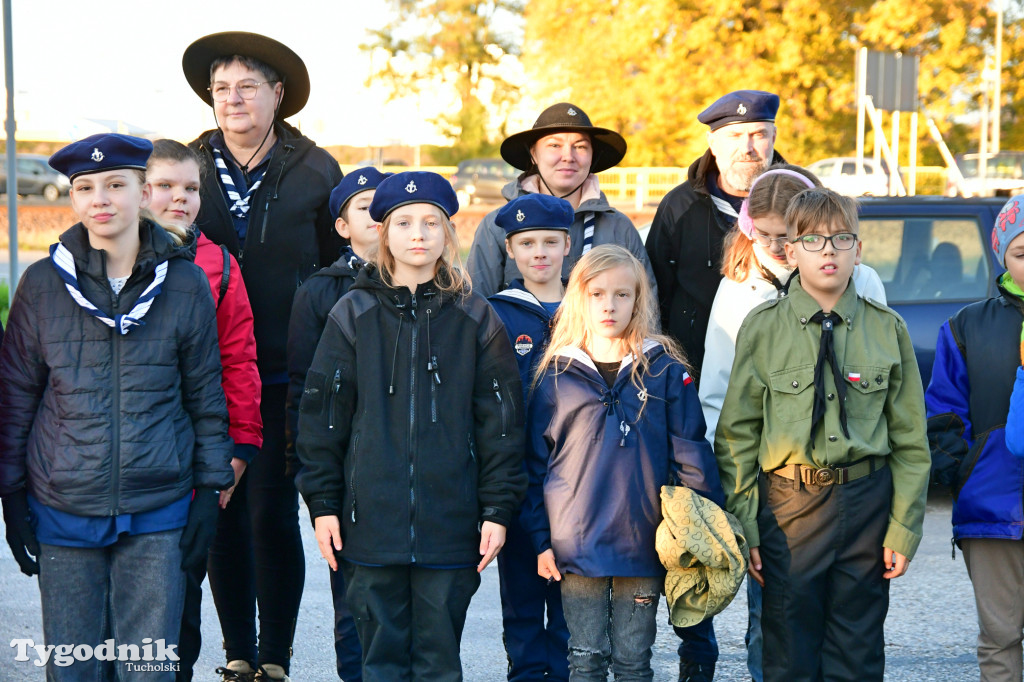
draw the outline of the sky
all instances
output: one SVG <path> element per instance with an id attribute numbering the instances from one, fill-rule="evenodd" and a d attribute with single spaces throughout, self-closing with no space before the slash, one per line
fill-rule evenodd
<path id="1" fill-rule="evenodd" d="M 74 139 L 96 132 L 85 119 L 113 120 L 186 142 L 215 125 L 212 112 L 189 88 L 181 69 L 181 56 L 186 47 L 199 37 L 220 31 L 239 30 L 264 34 L 288 45 L 303 59 L 310 73 L 311 93 L 305 109 L 288 120 L 321 145 L 383 146 L 389 144 L 444 144 L 427 120 L 453 103 L 451 97 L 439 93 L 387 102 L 388 90 L 381 84 L 365 84 L 371 72 L 371 55 L 358 47 L 369 39 L 366 29 L 384 26 L 390 18 L 388 4 L 382 0 L 276 0 L 173 0 L 167 3 L 150 0 L 50 0 L 46 2 L 12 0 L 15 113 L 20 139 L 34 139 L 46 131 Z"/>

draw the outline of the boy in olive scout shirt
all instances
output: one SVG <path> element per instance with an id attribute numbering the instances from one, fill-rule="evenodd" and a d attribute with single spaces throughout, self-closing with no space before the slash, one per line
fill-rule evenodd
<path id="1" fill-rule="evenodd" d="M 750 548 L 750 576 L 763 585 L 764 681 L 829 680 L 883 680 L 883 627 L 888 605 L 889 580 L 903 575 L 920 542 L 930 464 L 921 379 L 905 323 L 892 309 L 858 296 L 850 279 L 861 253 L 854 200 L 817 187 L 797 194 L 786 211 L 788 261 L 799 268 L 787 297 L 761 305 L 749 314 L 739 332 L 734 364 L 714 442 L 729 510 L 741 520 Z"/>

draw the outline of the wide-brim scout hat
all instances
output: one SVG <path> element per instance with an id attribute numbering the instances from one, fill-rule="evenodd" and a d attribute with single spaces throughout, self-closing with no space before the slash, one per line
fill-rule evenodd
<path id="1" fill-rule="evenodd" d="M 284 86 L 284 94 L 278 110 L 277 119 L 284 119 L 300 111 L 306 104 L 310 91 L 309 75 L 304 62 L 296 53 L 284 44 L 263 35 L 239 31 L 231 31 L 207 35 L 193 42 L 185 51 L 182 58 L 182 68 L 187 81 L 197 95 L 209 105 L 213 105 L 212 96 L 208 89 L 210 85 L 210 65 L 217 59 L 236 55 L 254 58 L 268 65 L 278 73 Z"/>
<path id="2" fill-rule="evenodd" d="M 733 600 L 747 572 L 749 550 L 739 521 L 712 501 L 683 486 L 662 486 L 661 495 L 663 519 L 656 532 L 656 549 L 666 570 L 665 593 L 669 608 L 670 622 L 677 627 L 693 626 L 722 611 Z"/>
<path id="3" fill-rule="evenodd" d="M 626 153 L 627 145 L 625 139 L 618 133 L 609 129 L 593 126 L 588 116 L 581 108 L 565 102 L 550 106 L 541 113 L 531 129 L 515 133 L 504 140 L 501 145 L 500 154 L 505 161 L 517 169 L 525 171 L 531 169 L 534 165 L 530 153 L 530 149 L 536 141 L 542 137 L 558 133 L 569 132 L 587 134 L 592 138 L 593 154 L 590 173 L 598 173 L 615 166 L 622 161 Z"/>

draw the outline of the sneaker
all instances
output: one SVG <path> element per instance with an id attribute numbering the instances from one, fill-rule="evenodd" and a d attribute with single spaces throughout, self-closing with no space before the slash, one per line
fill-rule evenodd
<path id="1" fill-rule="evenodd" d="M 222 682 L 255 682 L 257 673 L 248 661 L 242 660 L 232 660 L 224 667 L 220 667 L 216 669 L 215 673 L 222 676 Z"/>
<path id="2" fill-rule="evenodd" d="M 266 682 L 270 681 L 279 682 L 290 682 L 290 678 L 285 672 L 282 666 L 275 664 L 265 664 L 260 667 L 255 679 L 259 682 Z"/>
<path id="3" fill-rule="evenodd" d="M 679 678 L 679 682 L 712 682 L 715 671 L 715 663 L 699 663 L 685 659 L 680 659 Z"/>

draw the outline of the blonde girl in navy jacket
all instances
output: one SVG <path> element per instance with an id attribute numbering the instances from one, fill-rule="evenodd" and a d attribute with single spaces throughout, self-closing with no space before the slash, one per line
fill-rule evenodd
<path id="1" fill-rule="evenodd" d="M 656 634 L 656 612 L 665 574 L 655 549 L 655 531 L 661 519 L 660 488 L 664 485 L 685 485 L 721 504 L 723 493 L 696 392 L 677 344 L 657 332 L 657 307 L 643 265 L 623 247 L 603 245 L 590 250 L 574 267 L 548 348 L 539 365 L 528 414 L 527 459 L 530 484 L 521 518 L 538 554 L 538 575 L 562 582 L 563 606 L 570 633 L 569 658 L 572 680 L 605 680 L 609 664 L 617 679 L 652 679 L 651 650 Z"/>

